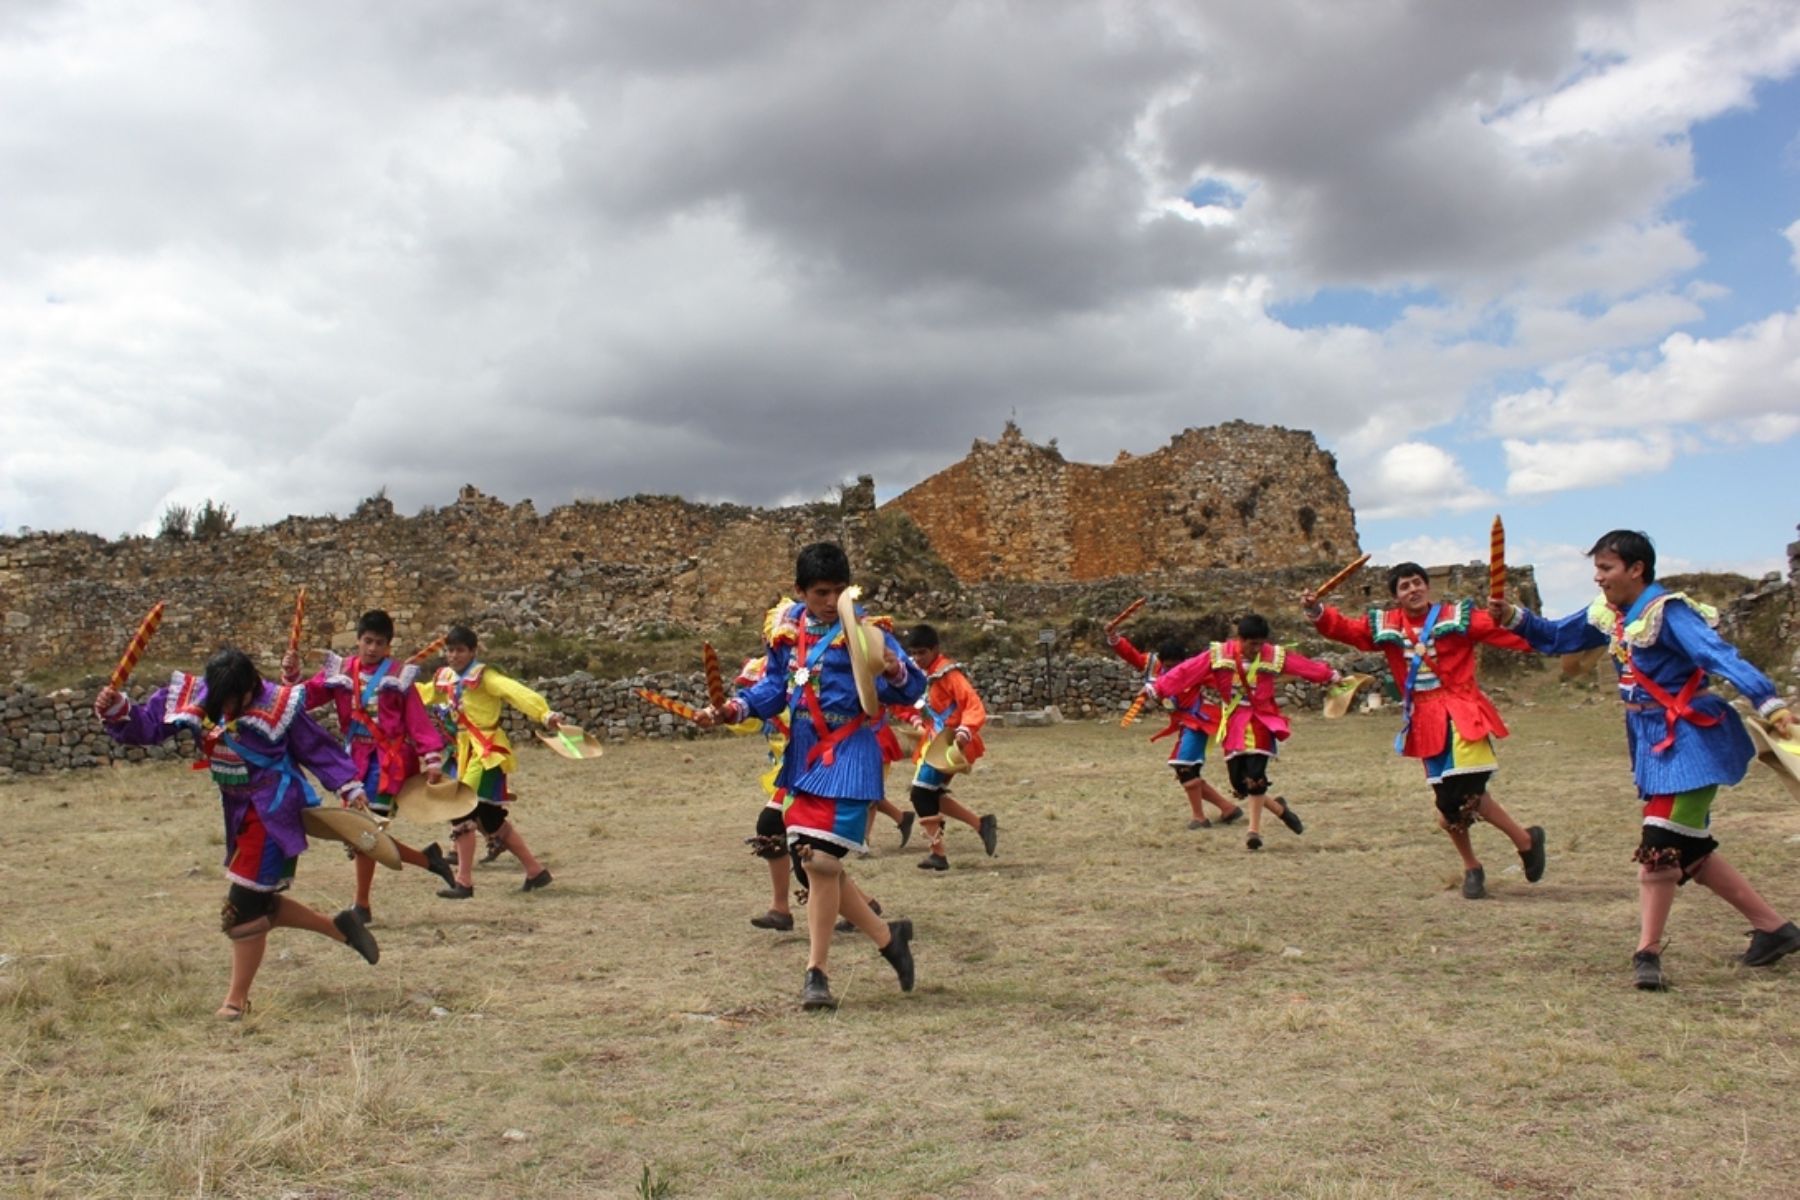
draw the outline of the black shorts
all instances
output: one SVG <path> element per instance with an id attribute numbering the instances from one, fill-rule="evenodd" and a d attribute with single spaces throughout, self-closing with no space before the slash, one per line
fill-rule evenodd
<path id="1" fill-rule="evenodd" d="M 480 800 L 474 810 L 459 820 L 452 822 L 453 833 L 473 822 L 479 826 L 484 835 L 491 836 L 496 833 L 506 824 L 508 818 L 507 807 L 484 800 Z"/>
<path id="2" fill-rule="evenodd" d="M 1710 836 L 1696 837 L 1658 826 L 1643 825 L 1640 843 L 1633 855 L 1633 860 L 1654 870 L 1678 867 L 1682 874 L 1681 883 L 1685 885 L 1697 867 L 1718 848 L 1718 841 Z"/>
<path id="3" fill-rule="evenodd" d="M 781 810 L 765 805 L 759 812 L 755 828 L 755 835 L 765 837 L 785 837 L 785 828 Z"/>
<path id="4" fill-rule="evenodd" d="M 1475 821 L 1475 810 L 1486 790 L 1493 771 L 1471 773 L 1445 776 L 1432 785 L 1437 808 L 1446 823 L 1453 828 L 1468 828 Z"/>
<path id="5" fill-rule="evenodd" d="M 790 837 L 789 844 L 790 852 L 798 858 L 798 851 L 803 847 L 809 847 L 816 852 L 823 853 L 835 858 L 842 859 L 848 855 L 850 849 L 843 845 L 807 835 L 801 834 Z"/>
<path id="6" fill-rule="evenodd" d="M 1266 792 L 1268 784 L 1266 773 L 1269 756 L 1265 754 L 1245 753 L 1230 757 L 1227 761 L 1228 776 L 1234 796 L 1241 799 L 1248 795 Z"/>
<path id="7" fill-rule="evenodd" d="M 938 816 L 941 810 L 942 789 L 914 785 L 910 792 L 910 802 L 916 813 L 922 818 L 930 818 Z"/>

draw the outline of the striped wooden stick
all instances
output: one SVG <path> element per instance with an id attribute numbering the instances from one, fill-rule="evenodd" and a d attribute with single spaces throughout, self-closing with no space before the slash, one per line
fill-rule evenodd
<path id="1" fill-rule="evenodd" d="M 115 691 L 122 690 L 139 661 L 147 645 L 159 626 L 163 616 L 165 604 L 159 600 L 140 624 L 109 680 L 109 687 Z"/>

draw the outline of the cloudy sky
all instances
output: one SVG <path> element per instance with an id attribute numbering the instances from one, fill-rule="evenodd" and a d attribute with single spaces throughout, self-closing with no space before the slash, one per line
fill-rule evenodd
<path id="1" fill-rule="evenodd" d="M 1614 525 L 1650 528 L 1670 565 L 1774 570 L 1800 516 L 1800 4 L 1792 0 L 1257 0 L 1173 3 L 458 0 L 282 3 L 3 0 L 0 30 L 0 528 L 152 531 L 165 505 L 214 497 L 258 524 L 292 512 L 346 512 L 383 485 L 403 512 L 450 501 L 460 483 L 540 505 L 650 491 L 763 504 L 812 497 L 863 471 L 890 497 L 1017 419 L 1028 435 L 1090 462 L 1155 449 L 1181 428 L 1238 418 L 1310 429 L 1340 457 L 1369 550 L 1434 560 L 1479 557 L 1495 510 L 1562 606 L 1583 598 L 1581 546 Z"/>

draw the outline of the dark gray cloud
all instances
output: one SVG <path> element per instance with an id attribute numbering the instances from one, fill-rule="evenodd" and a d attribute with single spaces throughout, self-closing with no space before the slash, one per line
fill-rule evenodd
<path id="1" fill-rule="evenodd" d="M 1151 449 L 1181 427 L 1239 417 L 1316 429 L 1372 489 L 1394 482 L 1396 462 L 1442 461 L 1415 448 L 1422 433 L 1459 418 L 1491 378 L 1601 353 L 1693 310 L 1662 293 L 1694 251 L 1659 214 L 1693 171 L 1683 133 L 1794 56 L 1745 46 L 1782 28 L 1780 4 L 1745 3 L 1724 35 L 1695 34 L 1699 3 L 1243 3 L 839 3 L 493 2 L 137 5 L 74 1 L 0 6 L 0 392 L 0 523 L 115 531 L 152 525 L 163 504 L 215 495 L 261 521 L 292 511 L 344 511 L 385 483 L 402 508 L 447 502 L 461 482 L 541 504 L 644 490 L 773 503 L 873 470 L 889 493 L 942 466 L 1011 416 L 1077 458 Z M 1437 297 L 1387 330 L 1287 328 L 1270 307 L 1325 285 L 1436 288 Z M 1180 197 L 1203 178 L 1220 178 L 1244 197 L 1235 211 L 1197 211 Z M 1621 306 L 1614 320 L 1562 308 L 1598 279 Z M 1651 121 L 1631 101 L 1654 90 L 1694 98 Z M 1633 65 L 1674 61 L 1677 75 L 1633 81 Z"/>

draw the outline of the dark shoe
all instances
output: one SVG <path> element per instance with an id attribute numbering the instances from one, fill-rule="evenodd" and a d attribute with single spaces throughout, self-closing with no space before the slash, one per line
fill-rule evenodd
<path id="1" fill-rule="evenodd" d="M 365 926 L 372 923 L 372 912 L 370 908 L 358 905 L 353 905 L 351 909 Z"/>
<path id="2" fill-rule="evenodd" d="M 911 838 L 916 820 L 916 814 L 912 812 L 902 813 L 898 826 L 900 840 L 899 847 L 904 849 Z"/>
<path id="3" fill-rule="evenodd" d="M 890 943 L 879 951 L 895 970 L 903 992 L 911 992 L 914 986 L 914 962 L 910 947 L 913 931 L 912 922 L 906 918 L 889 923 Z"/>
<path id="4" fill-rule="evenodd" d="M 1475 900 L 1482 899 L 1486 895 L 1485 888 L 1485 873 L 1483 868 L 1466 869 L 1461 891 L 1464 899 Z"/>
<path id="5" fill-rule="evenodd" d="M 543 868 L 535 875 L 525 879 L 519 890 L 525 892 L 541 889 L 550 885 L 553 881 L 553 877 L 548 868 Z"/>
<path id="6" fill-rule="evenodd" d="M 474 894 L 475 890 L 472 884 L 466 886 L 454 883 L 437 891 L 436 895 L 441 898 L 456 900 L 471 898 Z"/>
<path id="7" fill-rule="evenodd" d="M 1198 830 L 1212 827 L 1212 822 L 1204 817 L 1192 818 L 1187 824 L 1187 830 Z"/>
<path id="8" fill-rule="evenodd" d="M 936 871 L 947 871 L 949 867 L 948 861 L 944 856 L 936 854 L 929 854 L 920 860 L 917 865 L 918 869 Z"/>
<path id="9" fill-rule="evenodd" d="M 1668 991 L 1668 984 L 1661 970 L 1659 954 L 1655 951 L 1641 950 L 1633 955 L 1633 969 L 1634 985 L 1638 990 L 1653 991 Z"/>
<path id="10" fill-rule="evenodd" d="M 1242 818 L 1244 814 L 1243 809 L 1240 807 L 1232 810 L 1229 814 L 1223 815 L 1220 819 L 1219 823 L 1223 825 L 1230 825 Z"/>
<path id="11" fill-rule="evenodd" d="M 788 912 L 779 912 L 772 909 L 760 916 L 751 918 L 750 923 L 757 928 L 781 931 L 791 931 L 794 927 L 794 920 L 792 914 Z"/>
<path id="12" fill-rule="evenodd" d="M 1253 832 L 1246 837 L 1246 848 L 1251 851 L 1256 851 L 1262 849 L 1263 841 L 1259 833 Z"/>
<path id="13" fill-rule="evenodd" d="M 486 851 L 484 857 L 479 861 L 483 864 L 491 863 L 498 859 L 501 855 L 507 852 L 505 844 L 491 838 L 486 841 Z"/>
<path id="14" fill-rule="evenodd" d="M 1740 959 L 1745 966 L 1759 967 L 1772 965 L 1786 955 L 1800 948 L 1800 927 L 1791 920 L 1774 932 L 1752 931 L 1749 947 Z"/>
<path id="15" fill-rule="evenodd" d="M 1295 835 L 1301 835 L 1304 831 L 1304 826 L 1291 803 L 1287 802 L 1282 797 L 1277 797 L 1278 802 L 1283 803 L 1283 810 L 1279 817 L 1282 823 Z"/>
<path id="16" fill-rule="evenodd" d="M 1545 833 L 1541 827 L 1531 826 L 1527 830 L 1531 843 L 1529 849 L 1520 852 L 1526 882 L 1535 883 L 1542 878 L 1546 866 L 1545 843 Z"/>
<path id="17" fill-rule="evenodd" d="M 439 877 L 448 886 L 455 886 L 456 882 L 455 874 L 450 861 L 444 854 L 440 847 L 434 842 L 427 846 L 423 852 L 428 869 Z"/>
<path id="18" fill-rule="evenodd" d="M 379 960 L 379 947 L 354 907 L 342 911 L 333 918 L 333 925 L 343 934 L 348 945 L 364 957 L 367 962 L 374 964 Z"/>
<path id="19" fill-rule="evenodd" d="M 978 834 L 987 856 L 991 857 L 995 855 L 997 847 L 998 831 L 998 824 L 997 819 L 992 813 L 979 817 Z"/>
<path id="20" fill-rule="evenodd" d="M 818 969 L 809 968 L 806 972 L 801 993 L 801 1002 L 803 1010 L 810 1011 L 833 1010 L 837 1009 L 837 1001 L 830 991 L 828 977 Z"/>

